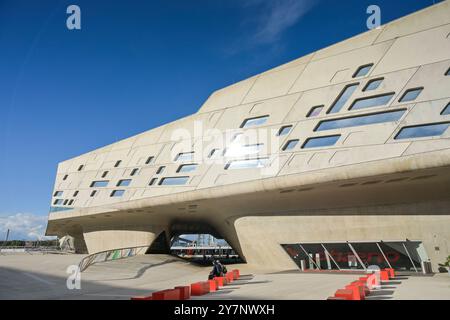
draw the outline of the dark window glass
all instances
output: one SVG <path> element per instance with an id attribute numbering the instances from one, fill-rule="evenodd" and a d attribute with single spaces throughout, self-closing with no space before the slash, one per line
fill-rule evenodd
<path id="1" fill-rule="evenodd" d="M 96 195 L 97 191 L 95 190 L 91 192 L 90 197 L 94 197 Z"/>
<path id="2" fill-rule="evenodd" d="M 78 171 L 81 171 L 84 167 L 84 165 L 80 165 L 78 168 Z"/>
<path id="3" fill-rule="evenodd" d="M 109 172 L 110 171 L 104 171 L 102 175 L 102 178 L 105 178 Z"/>
<path id="4" fill-rule="evenodd" d="M 53 196 L 55 197 L 59 197 L 63 195 L 63 191 L 56 191 Z"/>
<path id="5" fill-rule="evenodd" d="M 145 163 L 145 164 L 149 164 L 155 159 L 153 158 L 155 157 L 152 156 L 148 157 Z"/>
<path id="6" fill-rule="evenodd" d="M 130 174 L 130 176 L 134 176 L 138 171 L 140 169 L 136 168 L 132 170 Z"/>
<path id="7" fill-rule="evenodd" d="M 78 195 L 79 191 L 78 190 L 74 192 L 73 197 L 76 197 Z"/>
<path id="8" fill-rule="evenodd" d="M 121 163 L 121 160 L 118 160 L 118 162 L 117 160 L 115 164 L 114 167 L 118 167 Z"/>
<path id="9" fill-rule="evenodd" d="M 151 186 L 155 184 L 158 179 L 159 178 L 152 178 L 149 183 L 149 186 Z"/>
<path id="10" fill-rule="evenodd" d="M 63 177 L 63 181 L 67 179 L 68 177 L 68 175 L 66 175 Z"/>

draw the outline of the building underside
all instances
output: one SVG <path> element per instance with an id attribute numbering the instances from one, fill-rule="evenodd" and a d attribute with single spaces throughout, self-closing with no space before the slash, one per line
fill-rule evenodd
<path id="1" fill-rule="evenodd" d="M 73 235 L 77 251 L 93 253 L 114 249 L 143 246 L 151 247 L 156 238 L 167 251 L 171 237 L 187 233 L 208 233 L 226 240 L 247 263 L 273 270 L 297 269 L 302 261 L 321 269 L 361 269 L 373 264 L 420 272 L 421 262 L 431 261 L 434 272 L 450 253 L 450 52 L 450 2 L 445 1 L 434 6 L 214 92 L 196 114 L 187 117 L 66 161 L 59 163 L 46 235 Z"/>

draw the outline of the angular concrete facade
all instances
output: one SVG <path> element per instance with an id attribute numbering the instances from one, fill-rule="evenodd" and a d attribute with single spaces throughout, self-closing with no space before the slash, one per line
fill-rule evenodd
<path id="1" fill-rule="evenodd" d="M 162 233 L 168 240 L 177 233 L 206 232 L 225 238 L 247 263 L 278 270 L 298 268 L 282 245 L 294 244 L 399 241 L 419 241 L 435 269 L 450 252 L 450 59 L 450 1 L 439 4 L 214 92 L 196 114 L 187 117 L 63 162 L 59 164 L 46 235 L 74 235 L 78 250 L 93 253 L 109 249 L 150 245 Z"/>

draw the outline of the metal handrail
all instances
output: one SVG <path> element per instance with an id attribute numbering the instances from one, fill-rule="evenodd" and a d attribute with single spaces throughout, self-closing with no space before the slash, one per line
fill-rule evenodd
<path id="1" fill-rule="evenodd" d="M 83 258 L 80 262 L 78 266 L 80 272 L 84 271 L 93 264 L 101 262 L 111 261 L 123 259 L 135 256 L 142 252 L 142 249 L 145 249 L 144 254 L 149 245 L 144 245 L 146 246 L 141 246 L 120 248 L 107 250 L 94 253 L 87 256 Z"/>

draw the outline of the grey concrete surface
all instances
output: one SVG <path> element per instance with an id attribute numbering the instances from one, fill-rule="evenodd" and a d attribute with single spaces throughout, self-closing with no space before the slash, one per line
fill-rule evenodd
<path id="1" fill-rule="evenodd" d="M 66 270 L 69 265 L 77 265 L 84 255 L 73 255 L 11 254 L 9 255 L 0 255 L 0 299 L 91 299 L 126 300 L 132 296 L 149 294 L 154 291 L 185 285 L 206 279 L 210 268 L 198 266 L 169 255 L 147 255 L 93 265 L 82 273 L 80 290 L 68 290 L 66 286 L 68 274 Z M 242 277 L 231 285 L 225 287 L 217 292 L 192 299 L 221 299 L 225 300 L 266 299 L 314 299 L 323 300 L 360 276 L 352 274 L 306 274 L 298 271 L 271 273 L 255 269 L 243 264 L 229 266 L 230 270 L 236 268 L 240 269 Z M 403 276 L 383 285 L 382 289 L 372 294 L 369 299 L 450 299 L 450 276 L 445 273 L 431 277 Z"/>

